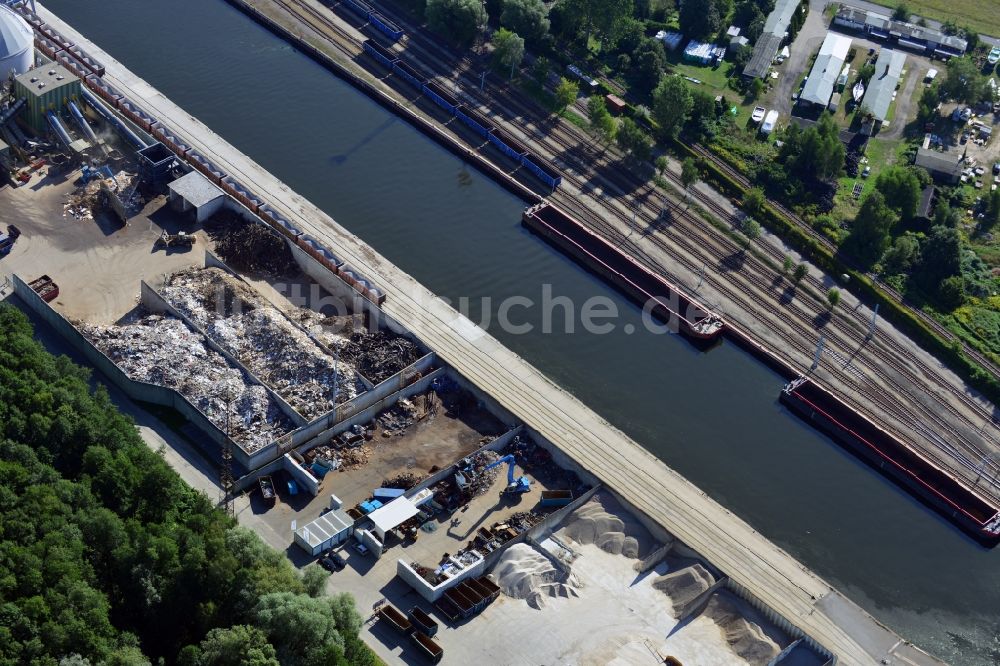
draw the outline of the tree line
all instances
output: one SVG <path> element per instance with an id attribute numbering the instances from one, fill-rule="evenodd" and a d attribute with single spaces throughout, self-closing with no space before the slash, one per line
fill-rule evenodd
<path id="1" fill-rule="evenodd" d="M 286 558 L 213 506 L 209 498 L 186 485 L 164 460 L 141 440 L 132 422 L 117 411 L 103 386 L 90 391 L 88 371 L 63 356 L 54 357 L 35 341 L 28 319 L 12 306 L 0 305 L 0 664 L 78 665 L 101 664 L 128 666 L 160 662 L 189 666 L 373 664 L 380 663 L 357 636 L 362 622 L 350 595 L 324 596 L 325 574 L 313 566 L 302 577 Z"/>

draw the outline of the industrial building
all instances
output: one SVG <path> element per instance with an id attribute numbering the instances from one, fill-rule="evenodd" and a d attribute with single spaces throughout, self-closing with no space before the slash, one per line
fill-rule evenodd
<path id="1" fill-rule="evenodd" d="M 196 222 L 201 223 L 216 213 L 225 204 L 225 193 L 197 171 L 192 171 L 168 184 L 168 197 L 171 204 L 175 209 L 183 212 L 192 211 Z"/>
<path id="2" fill-rule="evenodd" d="M 328 549 L 344 543 L 350 536 L 353 530 L 354 520 L 341 508 L 339 499 L 332 495 L 330 509 L 314 520 L 294 531 L 294 541 L 310 555 L 316 556 Z"/>
<path id="3" fill-rule="evenodd" d="M 852 40 L 848 37 L 833 33 L 828 33 L 821 47 L 799 99 L 800 103 L 824 107 L 828 105 L 848 54 Z"/>
<path id="4" fill-rule="evenodd" d="M 774 9 L 766 19 L 763 31 L 756 43 L 750 59 L 744 69 L 743 75 L 747 77 L 762 78 L 766 76 L 769 68 L 787 35 L 788 27 L 793 16 L 800 4 L 799 0 L 777 0 Z"/>
<path id="5" fill-rule="evenodd" d="M 6 5 L 0 5 L 0 80 L 6 81 L 11 77 L 29 71 L 34 61 L 34 37 L 32 28 L 25 20 Z"/>
<path id="6" fill-rule="evenodd" d="M 81 84 L 79 79 L 60 64 L 52 63 L 18 75 L 15 79 L 15 97 L 27 100 L 23 118 L 31 128 L 40 134 L 45 134 L 47 125 L 46 115 L 50 110 L 59 113 L 68 101 L 79 99 L 81 92 Z"/>
<path id="7" fill-rule="evenodd" d="M 887 120 L 888 113 L 906 61 L 906 55 L 900 51 L 884 48 L 880 52 L 875 65 L 875 73 L 869 82 L 861 105 L 873 114 L 875 122 L 875 130 Z"/>
<path id="8" fill-rule="evenodd" d="M 853 7 L 842 5 L 833 20 L 834 25 L 863 33 L 871 38 L 886 41 L 899 47 L 909 49 L 924 55 L 946 59 L 963 55 L 968 47 L 967 41 L 954 35 L 948 35 L 939 30 L 902 21 L 893 20 L 890 16 Z"/>

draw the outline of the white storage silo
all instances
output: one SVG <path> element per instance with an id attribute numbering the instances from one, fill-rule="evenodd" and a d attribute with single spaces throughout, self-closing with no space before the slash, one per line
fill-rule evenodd
<path id="1" fill-rule="evenodd" d="M 32 67 L 34 60 L 34 38 L 31 26 L 19 15 L 13 10 L 6 6 L 0 5 L 0 82 L 6 83 L 12 71 L 18 74 L 26 72 Z"/>

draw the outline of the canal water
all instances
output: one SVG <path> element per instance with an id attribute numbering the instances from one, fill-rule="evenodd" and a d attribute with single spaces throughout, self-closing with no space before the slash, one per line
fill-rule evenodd
<path id="1" fill-rule="evenodd" d="M 49 0 L 44 4 L 439 295 L 454 300 L 467 296 L 473 320 L 495 313 L 503 298 L 522 295 L 541 302 L 544 284 L 551 285 L 551 297 L 567 296 L 579 305 L 592 296 L 606 297 L 622 314 L 612 334 L 568 333 L 559 315 L 551 333 L 540 332 L 541 308 L 512 309 L 510 318 L 535 325 L 535 332 L 515 336 L 490 325 L 490 332 L 666 462 L 911 641 L 955 664 L 987 664 L 1000 662 L 1000 553 L 983 549 L 784 410 L 777 402 L 781 379 L 741 351 L 726 343 L 703 354 L 679 337 L 646 332 L 636 308 L 524 230 L 519 223 L 522 202 L 220 0 Z"/>

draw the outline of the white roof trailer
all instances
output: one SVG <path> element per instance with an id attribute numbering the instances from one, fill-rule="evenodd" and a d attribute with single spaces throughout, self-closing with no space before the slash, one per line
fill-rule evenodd
<path id="1" fill-rule="evenodd" d="M 768 135 L 773 132 L 776 126 L 779 115 L 778 110 L 770 110 L 765 117 L 760 129 L 760 130 L 764 135 Z"/>

